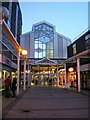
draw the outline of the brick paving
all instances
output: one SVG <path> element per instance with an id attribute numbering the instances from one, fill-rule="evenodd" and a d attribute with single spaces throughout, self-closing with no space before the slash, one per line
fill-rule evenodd
<path id="1" fill-rule="evenodd" d="M 31 88 L 26 90 L 20 97 L 15 98 L 11 104 L 7 105 L 8 106 L 4 108 L 2 112 L 3 112 L 3 118 L 88 118 L 88 97 L 89 96 L 78 93 L 77 92 L 73 90 L 69 90 L 60 88 L 55 88 L 49 87 L 45 88 L 35 87 L 36 88 Z"/>

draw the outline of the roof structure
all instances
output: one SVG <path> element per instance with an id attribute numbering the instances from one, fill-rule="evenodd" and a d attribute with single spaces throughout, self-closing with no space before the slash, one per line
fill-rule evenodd
<path id="1" fill-rule="evenodd" d="M 51 28 L 52 26 L 55 32 L 55 26 L 52 24 L 46 21 L 42 21 L 40 22 L 39 22 L 35 24 L 33 24 L 32 29 L 32 31 L 34 27 L 40 25 L 41 24 L 45 24 L 50 26 Z"/>
<path id="2" fill-rule="evenodd" d="M 44 65 L 56 65 L 58 63 L 54 61 L 49 59 L 49 58 L 44 57 L 43 59 L 39 60 L 36 62 L 35 63 L 35 64 Z"/>

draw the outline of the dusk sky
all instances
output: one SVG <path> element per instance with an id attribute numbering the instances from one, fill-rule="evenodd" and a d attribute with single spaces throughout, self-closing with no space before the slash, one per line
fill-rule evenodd
<path id="1" fill-rule="evenodd" d="M 22 33 L 24 33 L 28 32 L 32 30 L 32 25 L 36 23 L 40 22 L 44 20 L 56 26 L 56 32 L 57 32 L 69 38 L 73 41 L 74 41 L 74 39 L 86 29 L 88 28 L 88 2 L 20 2 L 21 11 L 22 11 L 23 24 Z"/>

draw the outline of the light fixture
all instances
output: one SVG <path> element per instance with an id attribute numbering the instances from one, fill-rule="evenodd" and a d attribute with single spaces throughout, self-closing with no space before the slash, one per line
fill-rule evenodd
<path id="1" fill-rule="evenodd" d="M 28 55 L 27 54 L 27 50 L 22 50 L 21 54 L 24 56 Z"/>
<path id="2" fill-rule="evenodd" d="M 70 67 L 68 70 L 71 72 L 74 70 L 73 67 Z"/>
<path id="3" fill-rule="evenodd" d="M 6 7 L 2 6 L 1 8 L 0 6 L 0 19 L 5 19 L 9 17 L 9 11 Z"/>

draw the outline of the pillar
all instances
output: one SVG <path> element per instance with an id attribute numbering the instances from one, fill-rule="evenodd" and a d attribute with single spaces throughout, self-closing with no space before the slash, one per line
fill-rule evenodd
<path id="1" fill-rule="evenodd" d="M 26 58 L 24 58 L 24 92 L 26 89 Z"/>
<path id="2" fill-rule="evenodd" d="M 30 87 L 30 65 L 28 63 L 28 87 Z"/>
<path id="3" fill-rule="evenodd" d="M 80 58 L 77 58 L 77 69 L 78 81 L 78 91 L 79 93 L 81 91 L 80 87 L 81 89 L 80 77 Z"/>
<path id="4" fill-rule="evenodd" d="M 39 70 L 38 79 L 38 84 L 40 87 L 40 65 L 38 65 L 38 72 Z"/>
<path id="5" fill-rule="evenodd" d="M 66 89 L 67 77 L 67 73 L 66 62 L 64 65 L 65 73 L 64 77 L 65 83 L 65 87 Z"/>
<path id="6" fill-rule="evenodd" d="M 29 72 L 30 82 L 30 88 L 31 86 L 32 79 L 31 76 L 31 65 L 29 65 L 30 73 Z"/>
<path id="7" fill-rule="evenodd" d="M 58 68 L 58 64 L 57 66 L 57 86 L 59 86 L 59 79 Z"/>
<path id="8" fill-rule="evenodd" d="M 17 90 L 16 91 L 18 97 L 19 95 L 19 84 L 20 72 L 19 74 L 20 70 L 20 52 L 18 50 L 18 54 L 17 65 Z"/>

